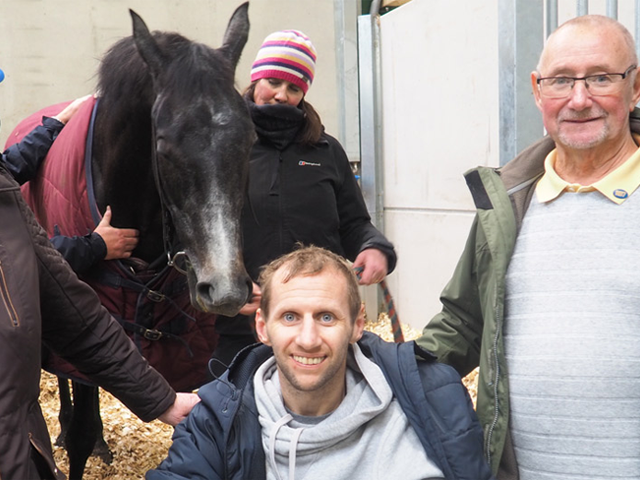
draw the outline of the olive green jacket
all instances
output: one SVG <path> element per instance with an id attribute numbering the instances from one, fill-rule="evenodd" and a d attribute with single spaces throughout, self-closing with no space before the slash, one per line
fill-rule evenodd
<path id="1" fill-rule="evenodd" d="M 463 377 L 479 365 L 480 369 L 478 384 L 477 413 L 484 430 L 486 458 L 499 480 L 514 480 L 518 478 L 517 467 L 508 429 L 510 408 L 503 335 L 505 277 L 520 226 L 535 189 L 535 185 L 544 172 L 544 159 L 555 146 L 550 137 L 545 137 L 526 149 L 504 167 L 497 169 L 482 167 L 466 172 L 465 178 L 472 194 L 477 211 L 465 248 L 452 278 L 443 291 L 441 298 L 443 309 L 426 326 L 418 344 L 436 355 L 439 361 L 453 365 Z M 637 108 L 631 115 L 631 131 L 640 134 L 640 112 Z"/>

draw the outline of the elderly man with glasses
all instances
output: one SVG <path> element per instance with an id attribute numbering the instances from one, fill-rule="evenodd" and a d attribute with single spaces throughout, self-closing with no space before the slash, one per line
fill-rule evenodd
<path id="1" fill-rule="evenodd" d="M 477 168 L 465 174 L 478 211 L 463 255 L 442 296 L 443 310 L 428 323 L 418 343 L 458 370 L 463 375 L 480 365 L 477 412 L 485 431 L 485 453 L 498 479 L 640 479 L 640 264 L 640 155 L 640 119 L 633 110 L 640 97 L 640 84 L 633 38 L 621 24 L 605 16 L 589 15 L 569 20 L 550 36 L 531 79 L 535 101 L 542 114 L 548 136 L 525 150 L 501 169 Z"/>

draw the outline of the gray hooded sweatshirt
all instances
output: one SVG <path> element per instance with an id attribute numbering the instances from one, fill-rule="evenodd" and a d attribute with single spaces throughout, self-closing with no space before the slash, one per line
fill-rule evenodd
<path id="1" fill-rule="evenodd" d="M 321 418 L 295 416 L 288 412 L 283 403 L 275 358 L 270 358 L 259 368 L 254 377 L 255 396 L 262 432 L 262 442 L 266 459 L 267 480 L 308 480 L 322 478 L 334 480 L 387 480 L 393 478 L 405 480 L 421 480 L 444 479 L 442 472 L 427 456 L 417 436 L 393 394 L 379 367 L 363 355 L 356 343 L 350 349 L 346 379 L 346 395 L 339 407 L 331 413 Z"/>

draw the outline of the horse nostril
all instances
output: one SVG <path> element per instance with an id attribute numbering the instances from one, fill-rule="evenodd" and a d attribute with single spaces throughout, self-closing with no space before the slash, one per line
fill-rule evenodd
<path id="1" fill-rule="evenodd" d="M 210 283 L 202 282 L 198 282 L 196 286 L 196 291 L 198 296 L 205 302 L 209 304 L 213 303 L 214 287 Z"/>
<path id="2" fill-rule="evenodd" d="M 236 283 L 234 283 L 233 288 L 226 287 L 225 284 L 219 284 L 208 282 L 197 282 L 195 288 L 196 302 L 201 309 L 229 316 L 235 315 L 239 309 L 251 300 L 253 284 L 250 278 L 248 276 L 238 278 Z"/>
<path id="3" fill-rule="evenodd" d="M 246 283 L 247 287 L 247 298 L 246 303 L 248 303 L 252 300 L 253 294 L 253 283 L 251 279 L 247 277 Z"/>

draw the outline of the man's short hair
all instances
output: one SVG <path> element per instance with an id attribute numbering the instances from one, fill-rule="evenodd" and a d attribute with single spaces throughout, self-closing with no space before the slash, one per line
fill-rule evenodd
<path id="1" fill-rule="evenodd" d="M 314 246 L 304 246 L 300 245 L 299 248 L 278 258 L 263 268 L 260 275 L 259 282 L 262 294 L 260 307 L 266 319 L 268 315 L 268 311 L 273 287 L 273 279 L 276 272 L 286 268 L 282 282 L 285 283 L 295 277 L 316 275 L 325 270 L 332 270 L 344 277 L 347 285 L 347 296 L 352 322 L 356 320 L 361 308 L 361 299 L 359 291 L 357 278 L 350 264 L 343 258 L 325 249 Z"/>
<path id="2" fill-rule="evenodd" d="M 617 20 L 607 16 L 591 14 L 589 15 L 577 16 L 561 24 L 555 31 L 551 33 L 547 39 L 547 44 L 552 36 L 564 29 L 570 27 L 599 27 L 610 26 L 615 28 L 622 36 L 626 45 L 629 58 L 628 61 L 634 64 L 638 64 L 638 57 L 636 51 L 634 38 L 627 28 L 623 24 Z M 546 47 L 541 54 L 536 70 L 540 71 Z"/>

